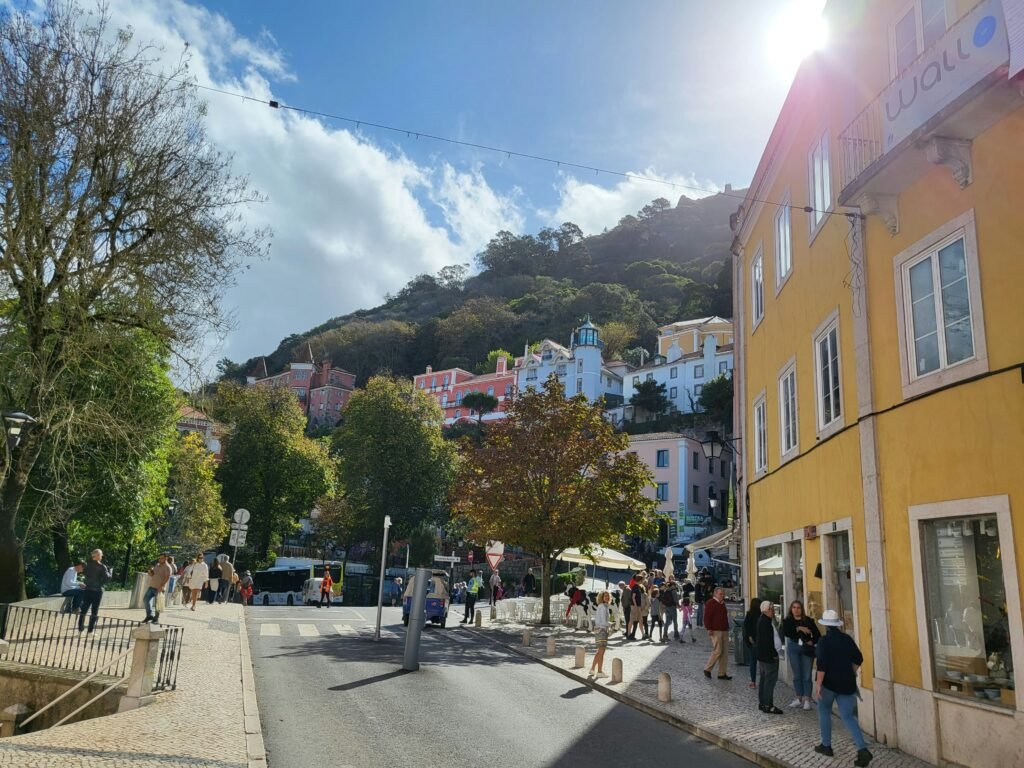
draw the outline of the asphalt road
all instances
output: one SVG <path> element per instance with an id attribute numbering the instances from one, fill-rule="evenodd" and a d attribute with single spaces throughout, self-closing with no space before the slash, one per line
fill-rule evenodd
<path id="1" fill-rule="evenodd" d="M 254 607 L 249 610 L 247 623 L 269 768 L 372 768 L 518 766 L 526 768 L 584 766 L 699 765 L 711 768 L 741 768 L 751 764 L 527 659 L 469 635 L 451 615 L 448 630 L 430 627 L 424 631 L 418 673 L 401 671 L 405 635 L 398 608 L 385 608 L 382 641 L 372 641 L 374 608 Z"/>

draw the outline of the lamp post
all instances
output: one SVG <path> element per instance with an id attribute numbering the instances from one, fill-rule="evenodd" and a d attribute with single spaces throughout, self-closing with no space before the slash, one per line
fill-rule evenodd
<path id="1" fill-rule="evenodd" d="M 386 565 L 386 560 L 389 530 L 391 526 L 391 519 L 389 515 L 385 515 L 384 520 L 384 533 L 380 572 L 376 624 L 374 640 L 380 641 L 380 631 L 382 615 L 383 595 Z"/>
<path id="2" fill-rule="evenodd" d="M 2 416 L 6 424 L 6 433 L 8 450 L 12 451 L 19 445 L 23 431 L 31 425 L 36 423 L 36 419 L 26 413 L 17 411 L 11 411 L 7 412 L 3 412 Z"/>
<path id="3" fill-rule="evenodd" d="M 717 499 L 713 498 L 709 500 L 710 513 L 713 521 L 715 518 L 715 513 L 719 503 Z"/>
<path id="4" fill-rule="evenodd" d="M 700 441 L 705 457 L 709 459 L 721 459 L 724 450 L 728 449 L 733 455 L 732 468 L 729 475 L 729 485 L 730 493 L 733 499 L 733 509 L 739 503 L 737 496 L 733 491 L 733 484 L 736 479 L 739 468 L 737 464 L 741 459 L 741 454 L 737 445 L 739 438 L 722 438 L 717 431 L 709 430 L 704 440 Z M 741 532 L 739 544 L 741 547 L 746 537 L 745 521 L 741 516 Z M 734 534 L 732 547 L 736 547 L 742 567 L 744 549 L 742 552 L 736 544 L 736 538 Z M 731 527 L 735 532 L 736 522 L 736 517 L 734 513 L 731 520 Z M 741 570 L 741 584 L 743 583 Z"/>

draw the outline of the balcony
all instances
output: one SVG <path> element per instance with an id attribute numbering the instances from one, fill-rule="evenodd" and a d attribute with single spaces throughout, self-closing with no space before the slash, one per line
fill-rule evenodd
<path id="1" fill-rule="evenodd" d="M 998 0 L 982 0 L 890 83 L 839 135 L 840 190 L 838 203 L 859 206 L 865 214 L 881 213 L 893 234 L 899 229 L 895 201 L 899 193 L 938 164 L 948 166 L 962 188 L 971 182 L 970 141 L 1023 103 L 1020 90 L 1007 79 L 1009 48 L 1001 5 Z"/>

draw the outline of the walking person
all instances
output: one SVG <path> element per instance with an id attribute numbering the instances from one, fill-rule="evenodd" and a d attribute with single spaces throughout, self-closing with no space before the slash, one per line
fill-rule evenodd
<path id="1" fill-rule="evenodd" d="M 241 578 L 239 582 L 239 589 L 242 605 L 247 606 L 252 604 L 252 597 L 254 589 L 254 584 L 251 572 L 247 570 Z"/>
<path id="2" fill-rule="evenodd" d="M 170 568 L 170 573 L 171 573 L 165 593 L 166 597 L 166 605 L 169 605 L 173 603 L 174 593 L 178 579 L 174 555 L 168 555 L 167 559 L 167 563 Z"/>
<path id="3" fill-rule="evenodd" d="M 680 607 L 682 623 L 682 631 L 679 640 L 685 643 L 686 630 L 689 629 L 691 642 L 696 644 L 696 639 L 693 626 L 693 606 L 689 597 L 684 595 Z"/>
<path id="4" fill-rule="evenodd" d="M 642 605 L 645 594 L 643 588 L 643 580 L 638 576 L 629 591 L 630 606 L 629 611 L 628 640 L 636 640 L 636 631 L 637 625 L 643 622 L 642 609 Z"/>
<path id="5" fill-rule="evenodd" d="M 231 594 L 232 587 L 235 581 L 235 571 L 228 555 L 224 554 L 218 556 L 221 571 L 216 598 L 219 603 L 229 602 Z"/>
<path id="6" fill-rule="evenodd" d="M 762 601 L 757 597 L 752 597 L 749 609 L 744 618 L 743 627 L 743 635 L 745 650 L 745 659 L 749 667 L 750 677 L 749 688 L 753 689 L 757 687 L 757 679 L 758 661 L 756 649 L 757 627 L 761 614 L 760 606 Z"/>
<path id="7" fill-rule="evenodd" d="M 815 698 L 819 701 L 818 714 L 821 743 L 814 748 L 816 752 L 830 757 L 834 755 L 831 744 L 832 712 L 833 703 L 837 704 L 840 717 L 849 732 L 858 750 L 854 765 L 860 768 L 868 765 L 873 757 L 867 746 L 855 714 L 856 700 L 859 696 L 856 675 L 863 662 L 863 655 L 853 639 L 841 629 L 844 623 L 835 610 L 826 610 L 818 623 L 827 628 L 826 634 L 820 638 L 816 646 L 817 671 L 815 685 Z"/>
<path id="8" fill-rule="evenodd" d="M 216 557 L 208 568 L 208 586 L 206 594 L 206 601 L 212 605 L 216 598 L 220 587 L 221 567 Z"/>
<path id="9" fill-rule="evenodd" d="M 594 622 L 597 650 L 590 671 L 590 676 L 597 678 L 607 677 L 603 671 L 603 663 L 610 632 L 610 605 L 612 601 L 610 592 L 606 590 L 600 593 L 597 598 L 597 605 Z"/>
<path id="10" fill-rule="evenodd" d="M 793 686 L 797 697 L 788 705 L 793 708 L 800 707 L 809 711 L 812 707 L 812 671 L 817 642 L 821 635 L 814 621 L 805 614 L 802 601 L 796 600 L 791 603 L 786 616 L 782 622 L 782 634 L 785 638 L 787 659 L 793 675 Z"/>
<path id="11" fill-rule="evenodd" d="M 628 629 L 631 599 L 631 593 L 628 587 L 624 581 L 618 582 L 619 604 L 619 609 L 618 614 L 621 618 L 624 635 L 624 641 L 628 639 Z"/>
<path id="12" fill-rule="evenodd" d="M 204 559 L 202 554 L 199 554 L 190 568 L 189 575 L 189 581 L 191 592 L 191 611 L 195 612 L 197 600 L 201 597 L 203 589 L 206 587 L 209 579 L 209 568 Z"/>
<path id="13" fill-rule="evenodd" d="M 83 593 L 83 584 L 79 582 L 78 578 L 85 568 L 85 563 L 79 560 L 67 569 L 62 578 L 60 590 L 62 595 L 69 600 L 67 612 L 62 608 L 62 613 L 77 613 L 80 606 Z"/>
<path id="14" fill-rule="evenodd" d="M 143 599 L 146 616 L 143 623 L 158 622 L 162 607 L 160 603 L 163 595 L 163 602 L 166 603 L 166 588 L 170 581 L 172 572 L 168 560 L 168 553 L 161 553 L 158 558 L 158 562 L 148 570 L 149 582 Z"/>
<path id="15" fill-rule="evenodd" d="M 526 596 L 531 596 L 535 589 L 535 578 L 531 567 L 523 577 L 522 586 Z"/>
<path id="16" fill-rule="evenodd" d="M 317 608 L 322 608 L 325 600 L 326 600 L 328 608 L 332 608 L 331 597 L 331 592 L 333 584 L 333 580 L 329 567 L 325 567 L 323 577 L 320 584 L 320 596 Z"/>
<path id="17" fill-rule="evenodd" d="M 475 569 L 469 570 L 469 578 L 466 583 L 465 594 L 465 614 L 464 618 L 460 623 L 465 624 L 473 621 L 475 614 L 475 605 L 479 592 L 482 588 L 482 579 L 476 575 Z"/>
<path id="18" fill-rule="evenodd" d="M 774 703 L 774 690 L 778 680 L 779 664 L 779 650 L 782 644 L 774 623 L 774 607 L 771 601 L 766 600 L 761 603 L 756 635 L 756 654 L 758 661 L 759 682 L 758 687 L 759 708 L 763 713 L 778 714 L 784 713 Z"/>
<path id="19" fill-rule="evenodd" d="M 662 642 L 668 642 L 669 628 L 670 623 L 676 640 L 680 637 L 679 632 L 677 607 L 678 593 L 676 581 L 670 578 L 661 588 L 659 592 L 659 599 L 661 604 L 663 616 L 663 624 L 661 638 Z"/>
<path id="20" fill-rule="evenodd" d="M 494 570 L 489 580 L 490 591 L 489 604 L 491 606 L 495 606 L 502 586 L 501 578 L 498 570 Z"/>
<path id="21" fill-rule="evenodd" d="M 112 569 L 102 563 L 103 553 L 101 549 L 94 549 L 91 554 L 91 558 L 84 568 L 84 586 L 81 598 L 78 625 L 78 631 L 83 632 L 86 612 L 91 612 L 88 633 L 93 633 L 98 617 L 98 611 L 102 598 L 104 586 L 112 579 Z"/>
<path id="22" fill-rule="evenodd" d="M 696 614 L 695 619 L 697 628 L 704 628 L 704 617 L 705 603 L 709 598 L 705 588 L 704 580 L 700 578 L 695 586 L 694 595 L 694 601 L 696 608 Z"/>
<path id="23" fill-rule="evenodd" d="M 718 668 L 718 679 L 731 681 L 732 677 L 728 673 L 728 641 L 729 623 L 728 612 L 724 603 L 724 589 L 719 587 L 714 590 L 712 598 L 708 600 L 704 608 L 704 626 L 708 630 L 712 644 L 712 652 L 704 669 L 705 677 L 710 678 L 712 669 L 717 662 Z"/>
<path id="24" fill-rule="evenodd" d="M 661 640 L 664 633 L 664 628 L 662 620 L 662 605 L 660 599 L 660 589 L 657 587 L 653 587 L 649 596 L 649 620 L 647 637 L 652 641 L 656 639 Z M 659 633 L 657 639 L 655 636 L 655 626 L 659 627 Z"/>

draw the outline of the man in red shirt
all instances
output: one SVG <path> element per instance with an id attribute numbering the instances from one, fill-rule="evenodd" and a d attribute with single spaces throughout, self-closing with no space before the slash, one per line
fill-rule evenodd
<path id="1" fill-rule="evenodd" d="M 724 604 L 724 589 L 720 587 L 714 589 L 712 598 L 706 602 L 703 616 L 704 626 L 709 632 L 711 638 L 713 650 L 704 670 L 705 677 L 710 678 L 712 669 L 717 661 L 718 667 L 718 679 L 727 680 L 733 679 L 727 674 L 729 618 L 727 610 Z"/>

